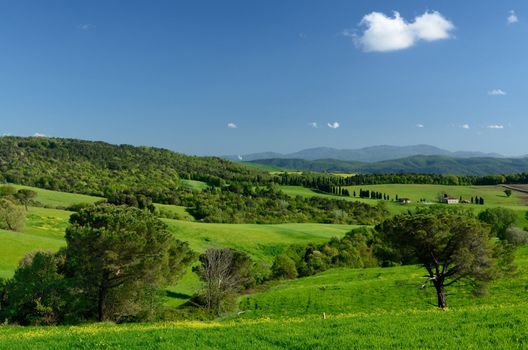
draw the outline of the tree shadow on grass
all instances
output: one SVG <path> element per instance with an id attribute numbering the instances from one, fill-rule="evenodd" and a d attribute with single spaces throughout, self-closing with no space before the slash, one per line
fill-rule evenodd
<path id="1" fill-rule="evenodd" d="M 166 291 L 166 296 L 170 298 L 181 299 L 189 299 L 193 296 L 183 293 L 179 293 L 170 291 Z"/>

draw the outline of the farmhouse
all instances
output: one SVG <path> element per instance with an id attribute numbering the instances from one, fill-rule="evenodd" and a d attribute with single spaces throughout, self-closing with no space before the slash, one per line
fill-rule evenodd
<path id="1" fill-rule="evenodd" d="M 455 198 L 445 197 L 443 201 L 445 202 L 443 203 L 450 204 L 457 204 L 461 201 L 457 198 Z"/>
<path id="2" fill-rule="evenodd" d="M 398 201 L 399 203 L 406 204 L 411 203 L 411 202 L 410 198 L 399 198 Z"/>

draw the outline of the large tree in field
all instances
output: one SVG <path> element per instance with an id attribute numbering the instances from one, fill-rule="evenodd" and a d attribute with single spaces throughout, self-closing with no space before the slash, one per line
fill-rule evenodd
<path id="1" fill-rule="evenodd" d="M 416 262 L 422 264 L 427 271 L 427 277 L 436 289 L 438 307 L 444 309 L 447 305 L 446 287 L 447 287 L 463 279 L 468 279 L 474 282 L 487 281 L 493 277 L 495 261 L 493 255 L 494 251 L 493 242 L 488 228 L 470 215 L 460 212 L 432 209 L 399 215 L 387 220 L 376 227 L 382 238 L 390 247 L 402 263 L 409 263 Z"/>
<path id="2" fill-rule="evenodd" d="M 155 300 L 156 292 L 159 288 L 179 278 L 194 259 L 195 255 L 186 243 L 174 239 L 165 224 L 148 211 L 132 208 L 104 205 L 85 208 L 71 216 L 70 225 L 66 231 L 67 247 L 65 251 L 67 273 L 79 291 L 77 303 L 85 318 L 92 319 L 118 321 L 136 318 L 145 313 L 149 312 Z"/>
<path id="3" fill-rule="evenodd" d="M 28 206 L 31 202 L 33 199 L 37 197 L 37 192 L 27 189 L 20 189 L 19 191 L 14 194 L 14 198 L 21 204 L 25 207 L 26 211 L 28 210 Z"/>

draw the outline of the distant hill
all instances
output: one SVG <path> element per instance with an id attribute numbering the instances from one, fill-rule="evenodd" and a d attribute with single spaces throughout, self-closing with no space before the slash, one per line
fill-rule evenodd
<path id="1" fill-rule="evenodd" d="M 268 152 L 239 155 L 224 156 L 223 158 L 236 161 L 251 161 L 263 159 L 295 159 L 310 160 L 331 159 L 347 161 L 376 162 L 397 159 L 419 155 L 430 156 L 445 156 L 457 158 L 487 157 L 498 158 L 503 158 L 502 155 L 494 153 L 470 152 L 463 151 L 453 152 L 429 145 L 396 146 L 382 145 L 356 149 L 338 149 L 326 147 L 319 147 L 302 150 L 294 153 L 284 154 L 272 152 Z"/>
<path id="2" fill-rule="evenodd" d="M 477 176 L 507 174 L 524 172 L 528 172 L 528 158 L 499 158 L 483 157 L 461 158 L 442 156 L 414 156 L 393 160 L 387 160 L 373 163 L 361 162 L 354 162 L 331 159 L 321 159 L 312 161 L 301 159 L 274 159 L 256 160 L 252 162 L 269 166 L 280 167 L 284 169 L 293 170 L 323 172 L 343 172 L 372 174 L 391 173 L 414 173 L 437 174 L 476 175 Z"/>
<path id="3" fill-rule="evenodd" d="M 267 174 L 256 169 L 216 157 L 196 157 L 177 153 L 169 150 L 151 147 L 138 147 L 127 145 L 114 145 L 106 143 L 71 139 L 39 137 L 16 137 L 6 136 L 0 138 L 0 183 L 5 182 L 20 184 L 55 190 L 101 196 L 105 197 L 114 192 L 126 190 L 145 193 L 154 198 L 166 197 L 182 186 L 180 179 L 190 179 L 203 181 L 215 185 L 232 181 L 252 181 L 256 178 L 266 178 Z"/>

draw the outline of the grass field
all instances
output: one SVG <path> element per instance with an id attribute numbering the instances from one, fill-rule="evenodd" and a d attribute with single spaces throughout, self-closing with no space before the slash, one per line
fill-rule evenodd
<path id="1" fill-rule="evenodd" d="M 0 333 L 0 348 L 5 349 L 196 349 L 284 349 L 385 349 L 389 348 L 458 349 L 522 349 L 528 345 L 528 304 L 525 297 L 527 281 L 528 252 L 525 247 L 518 255 L 519 276 L 499 281 L 491 285 L 488 297 L 475 298 L 461 287 L 448 289 L 450 309 L 439 311 L 431 304 L 433 297 L 429 290 L 420 289 L 423 271 L 415 266 L 363 269 L 336 269 L 314 276 L 283 283 L 263 293 L 243 298 L 240 306 L 246 313 L 213 322 L 186 321 L 144 324 L 94 324 L 70 327 L 4 327 Z"/>
<path id="2" fill-rule="evenodd" d="M 519 251 L 516 261 L 520 268 L 515 277 L 497 281 L 490 285 L 488 296 L 476 298 L 462 285 L 448 289 L 448 311 L 436 311 L 434 291 L 430 288 L 422 289 L 424 270 L 418 266 L 360 269 L 333 269 L 312 277 L 280 282 L 265 292 L 240 297 L 240 315 L 230 315 L 213 322 L 186 321 L 142 324 L 93 324 L 70 327 L 0 327 L 0 349 L 210 349 L 225 348 L 246 349 L 250 348 L 269 349 L 331 349 L 338 348 L 355 349 L 418 348 L 519 349 L 528 347 L 528 247 Z M 334 236 L 342 236 L 354 226 L 311 224 L 254 225 L 208 224 L 164 219 L 173 234 L 199 251 L 209 246 L 229 246 L 246 251 L 256 259 L 268 262 L 287 245 L 294 243 L 323 242 Z M 21 233 L 0 231 L 0 277 L 10 277 L 23 254 L 36 249 L 57 250 L 64 245 L 63 235 L 71 212 L 45 208 L 30 208 L 26 228 Z M 502 197 L 500 188 L 463 188 L 459 195 L 451 187 L 446 191 L 454 196 L 469 195 L 477 190 L 487 201 L 486 207 L 500 205 L 515 208 L 522 214 L 526 211 L 522 196 L 515 193 L 511 198 Z M 187 273 L 179 284 L 169 289 L 167 305 L 178 306 L 197 290 L 201 284 L 193 273 Z M 422 190 L 410 185 L 388 185 L 382 188 L 367 185 L 363 188 L 411 198 L 433 196 L 442 189 L 433 186 Z M 74 204 L 78 198 L 57 193 L 47 193 L 46 203 Z M 284 190 L 292 195 L 316 195 L 333 197 L 301 188 L 288 187 Z M 389 202 L 389 208 L 396 212 L 412 207 Z"/>
<path id="3" fill-rule="evenodd" d="M 42 205 L 47 206 L 54 208 L 58 207 L 60 208 L 64 208 L 74 204 L 85 203 L 93 203 L 104 199 L 104 198 L 79 194 L 68 193 L 48 190 L 39 188 L 26 186 L 16 185 L 11 185 L 18 190 L 23 188 L 32 190 L 38 193 L 37 194 L 36 201 L 40 202 Z"/>
<path id="4" fill-rule="evenodd" d="M 403 205 L 394 201 L 385 201 L 391 213 L 396 214 L 412 209 L 421 204 L 416 203 L 423 198 L 431 202 L 435 202 L 439 192 L 446 192 L 451 196 L 457 198 L 461 196 L 469 201 L 471 197 L 482 196 L 485 200 L 485 205 L 461 204 L 455 205 L 473 209 L 478 212 L 491 207 L 504 207 L 516 211 L 518 216 L 517 225 L 521 227 L 528 227 L 528 218 L 525 216 L 528 211 L 528 195 L 514 191 L 509 198 L 504 193 L 504 188 L 497 186 L 455 186 L 433 185 L 395 184 L 389 184 L 386 185 L 350 186 L 346 187 L 352 195 L 355 190 L 358 195 L 360 189 L 384 193 L 395 199 L 396 194 L 399 198 L 406 197 L 411 199 L 412 203 Z M 298 186 L 281 186 L 281 189 L 290 196 L 295 196 L 297 195 L 307 197 L 314 196 L 364 202 L 371 204 L 376 204 L 378 200 L 355 197 L 346 197 L 317 192 L 310 189 Z"/>
<path id="5" fill-rule="evenodd" d="M 193 190 L 201 190 L 205 189 L 209 187 L 205 182 L 193 180 L 182 179 L 180 180 L 182 187 Z"/>
<path id="6" fill-rule="evenodd" d="M 170 230 L 178 239 L 189 242 L 192 248 L 198 251 L 202 251 L 210 246 L 226 246 L 246 251 L 256 259 L 260 259 L 271 262 L 272 258 L 289 245 L 295 243 L 324 242 L 333 237 L 342 236 L 356 226 L 350 225 L 301 224 L 260 225 L 256 224 L 211 224 L 180 221 L 164 219 Z"/>

